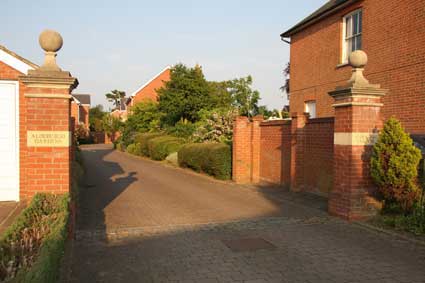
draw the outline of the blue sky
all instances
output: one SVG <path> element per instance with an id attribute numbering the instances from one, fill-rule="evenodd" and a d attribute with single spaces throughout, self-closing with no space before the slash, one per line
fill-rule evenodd
<path id="1" fill-rule="evenodd" d="M 0 43 L 15 52 L 37 64 L 42 64 L 44 54 L 38 45 L 38 35 L 45 28 L 55 29 L 61 33 L 64 39 L 64 45 L 58 56 L 58 64 L 79 79 L 80 84 L 75 93 L 92 93 L 92 105 L 101 104 L 109 107 L 103 95 L 113 89 L 125 90 L 129 94 L 165 67 L 180 62 L 193 67 L 197 62 L 202 66 L 207 79 L 212 80 L 225 80 L 243 76 L 252 75 L 254 80 L 254 87 L 260 91 L 262 99 L 259 104 L 274 108 L 279 108 L 286 104 L 286 98 L 279 89 L 283 82 L 282 70 L 289 58 L 289 46 L 280 40 L 279 34 L 292 26 L 326 2 L 326 0 L 308 0 L 296 1 L 286 0 L 254 1 L 250 0 L 178 1 L 165 0 L 161 1 L 128 1 L 124 0 L 106 1 L 75 0 L 71 1 L 23 0 L 1 0 L 1 8 L 4 12 L 0 20 Z"/>

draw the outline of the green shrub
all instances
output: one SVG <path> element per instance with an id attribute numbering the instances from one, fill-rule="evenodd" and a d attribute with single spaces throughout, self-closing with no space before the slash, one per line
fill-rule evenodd
<path id="1" fill-rule="evenodd" d="M 136 104 L 128 109 L 129 113 L 127 121 L 124 124 L 122 128 L 122 137 L 124 145 L 128 145 L 136 142 L 135 138 L 138 133 L 144 133 L 158 131 L 159 129 L 159 123 L 160 119 L 163 114 L 159 111 L 157 103 L 150 101 L 145 101 Z"/>
<path id="2" fill-rule="evenodd" d="M 165 160 L 168 155 L 174 152 L 176 152 L 182 147 L 184 143 L 184 139 L 174 137 L 170 136 L 160 136 L 162 137 L 157 137 L 149 140 L 148 145 L 149 151 L 149 155 L 152 159 L 157 160 Z"/>
<path id="3" fill-rule="evenodd" d="M 142 156 L 141 147 L 140 143 L 133 143 L 135 144 L 130 144 L 126 149 L 127 152 L 134 155 L 141 156 Z"/>
<path id="4" fill-rule="evenodd" d="M 69 195 L 60 196 L 45 194 L 37 194 L 33 199 L 30 205 L 25 209 L 14 223 L 7 230 L 2 236 L 0 240 L 0 280 L 18 282 L 58 282 L 61 259 L 64 252 L 64 247 L 68 232 L 67 227 L 69 212 Z"/>
<path id="5" fill-rule="evenodd" d="M 196 125 L 190 122 L 184 121 L 179 121 L 173 126 L 175 127 L 169 127 L 166 131 L 168 134 L 177 137 L 186 139 L 191 137 L 195 131 L 196 129 Z"/>
<path id="6" fill-rule="evenodd" d="M 399 204 L 405 212 L 409 212 L 418 200 L 420 193 L 417 183 L 418 169 L 418 165 L 421 158 L 421 153 L 419 149 L 414 146 L 412 140 L 402 127 L 399 121 L 394 118 L 390 118 L 385 124 L 383 129 L 380 134 L 377 142 L 374 146 L 370 163 L 371 165 L 371 175 L 378 187 L 385 201 L 385 205 L 392 203 Z"/>
<path id="7" fill-rule="evenodd" d="M 126 149 L 124 145 L 120 142 L 116 143 L 114 143 L 114 148 L 120 151 L 125 151 Z"/>
<path id="8" fill-rule="evenodd" d="M 178 162 L 181 167 L 187 167 L 199 172 L 204 172 L 217 178 L 220 179 L 226 180 L 231 178 L 231 147 L 225 144 L 219 143 L 197 143 L 193 144 L 187 144 L 180 149 L 178 153 Z"/>
<path id="9" fill-rule="evenodd" d="M 135 140 L 136 142 L 140 144 L 141 150 L 141 154 L 144 156 L 149 157 L 149 150 L 148 143 L 151 139 L 159 137 L 165 135 L 161 133 L 140 133 L 136 135 Z"/>

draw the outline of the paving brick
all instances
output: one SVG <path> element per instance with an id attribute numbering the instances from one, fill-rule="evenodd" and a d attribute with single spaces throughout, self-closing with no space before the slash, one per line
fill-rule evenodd
<path id="1" fill-rule="evenodd" d="M 87 209 L 79 219 L 80 234 L 86 235 L 75 240 L 69 282 L 292 282 L 389 282 L 421 282 L 425 276 L 425 247 L 421 246 L 383 234 L 371 232 L 360 227 L 328 216 L 323 210 L 313 209 L 298 201 L 301 197 L 285 191 L 270 194 L 245 187 L 219 182 L 178 169 L 171 168 L 107 149 L 90 148 L 83 151 L 89 172 L 96 172 L 96 178 L 85 180 L 95 185 L 82 193 L 83 206 Z M 263 238 L 277 247 L 273 250 L 259 250 L 248 252 L 233 252 L 226 248 L 221 239 Z M 137 230 L 141 233 L 128 234 L 107 240 L 110 225 L 118 234 L 120 230 Z M 135 171 L 135 180 L 111 182 L 112 173 L 126 176 Z M 267 214 L 269 206 L 265 205 L 264 200 L 277 209 L 274 214 Z M 113 212 L 122 213 L 123 217 L 118 219 L 106 215 Z M 97 217 L 104 216 L 101 230 Z M 312 198 L 309 206 L 321 207 L 311 203 L 319 200 Z M 127 185 L 125 189 L 120 188 L 123 182 Z M 171 185 L 166 181 L 172 176 Z M 186 214 L 182 219 L 178 213 Z"/>

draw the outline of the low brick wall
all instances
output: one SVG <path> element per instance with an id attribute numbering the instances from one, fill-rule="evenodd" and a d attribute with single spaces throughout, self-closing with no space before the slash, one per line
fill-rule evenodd
<path id="1" fill-rule="evenodd" d="M 291 179 L 302 180 L 296 184 L 297 190 L 317 193 L 327 196 L 332 187 L 333 176 L 334 118 L 307 119 L 304 125 L 295 132 L 291 120 L 262 121 L 257 124 L 260 118 L 256 117 L 252 123 L 245 118 L 241 118 L 236 121 L 234 136 L 234 164 L 233 177 L 236 182 L 243 183 L 256 183 L 281 185 L 287 187 L 291 186 Z M 258 167 L 252 165 L 259 163 Z M 258 175 L 258 183 L 256 180 Z"/>
<path id="2" fill-rule="evenodd" d="M 110 135 L 109 135 L 105 132 L 92 132 L 90 133 L 93 140 L 93 143 L 98 144 L 111 144 L 115 141 L 120 137 L 120 133 L 118 132 L 114 134 Z"/>
<path id="3" fill-rule="evenodd" d="M 280 121 L 265 121 L 260 124 L 261 129 L 260 146 L 260 181 L 264 183 L 279 184 L 290 186 L 290 169 L 291 147 L 291 122 L 282 120 Z"/>
<path id="4" fill-rule="evenodd" d="M 303 191 L 309 191 L 327 195 L 332 188 L 333 178 L 333 159 L 334 137 L 334 118 L 317 118 L 317 119 L 308 119 L 304 130 L 305 137 L 304 146 L 304 159 L 302 164 L 304 185 Z"/>

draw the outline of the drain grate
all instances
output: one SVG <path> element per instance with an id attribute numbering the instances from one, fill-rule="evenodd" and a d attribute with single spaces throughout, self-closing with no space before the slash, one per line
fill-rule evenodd
<path id="1" fill-rule="evenodd" d="M 276 246 L 275 246 L 269 242 L 261 238 L 244 238 L 246 239 L 225 240 L 221 240 L 224 245 L 228 247 L 231 251 L 236 252 L 250 252 L 260 250 L 272 250 L 276 249 Z"/>

